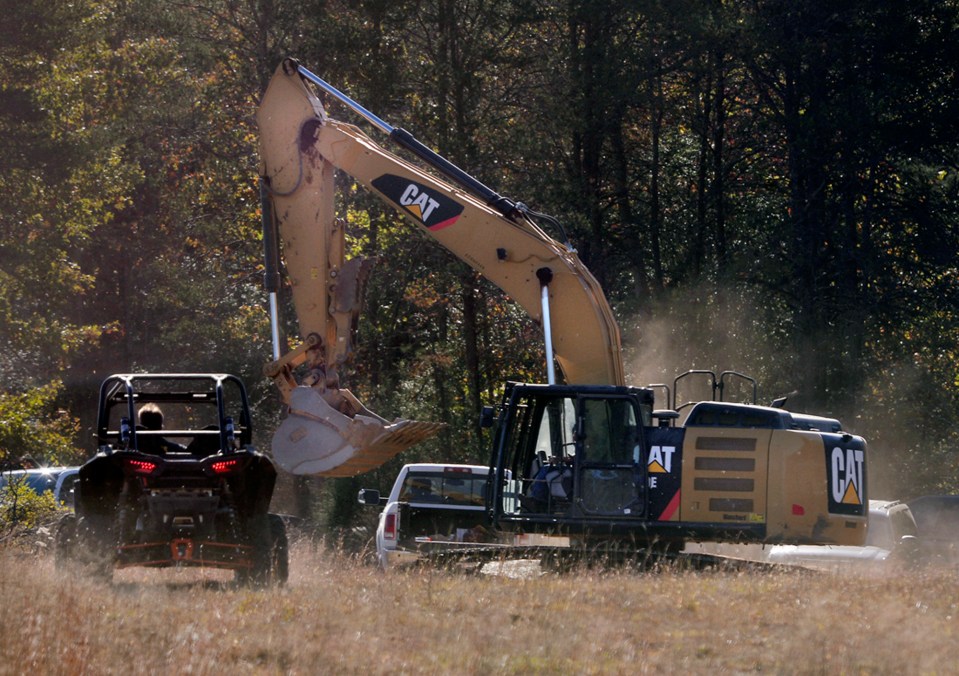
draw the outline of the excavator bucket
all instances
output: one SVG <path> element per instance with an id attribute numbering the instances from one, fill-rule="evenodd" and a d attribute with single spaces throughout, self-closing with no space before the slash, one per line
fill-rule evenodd
<path id="1" fill-rule="evenodd" d="M 374 469 L 409 447 L 435 435 L 444 424 L 400 419 L 388 422 L 363 407 L 353 418 L 334 409 L 316 390 L 306 386 L 297 386 L 291 393 L 289 415 L 279 426 L 273 437 L 273 456 L 279 467 L 293 474 L 338 477 L 352 476 Z M 358 403 L 350 394 L 346 393 L 351 400 Z"/>

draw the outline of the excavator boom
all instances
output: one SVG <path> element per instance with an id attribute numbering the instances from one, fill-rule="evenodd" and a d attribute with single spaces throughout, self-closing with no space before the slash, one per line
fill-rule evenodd
<path id="1" fill-rule="evenodd" d="M 413 222 L 417 227 L 504 291 L 534 319 L 548 331 L 553 355 L 568 383 L 621 385 L 624 381 L 619 330 L 602 290 L 573 250 L 550 237 L 517 205 L 503 198 L 472 194 L 484 186 L 400 130 L 389 129 L 422 158 L 438 157 L 431 165 L 449 178 L 440 178 L 386 150 L 355 127 L 329 118 L 307 80 L 319 80 L 289 59 L 277 68 L 257 112 L 261 141 L 261 175 L 281 244 L 304 345 L 268 366 L 268 372 L 277 382 L 291 413 L 274 437 L 274 452 L 280 465 L 295 473 L 337 475 L 366 471 L 439 429 L 435 424 L 398 420 L 388 424 L 339 387 L 339 371 L 348 359 L 368 263 L 357 259 L 344 261 L 343 228 L 335 219 L 334 170 L 342 170 Z M 307 363 L 310 375 L 297 383 L 292 368 Z"/>

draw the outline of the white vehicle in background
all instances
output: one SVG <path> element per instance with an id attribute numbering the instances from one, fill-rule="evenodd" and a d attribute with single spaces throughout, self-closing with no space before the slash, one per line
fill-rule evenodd
<path id="1" fill-rule="evenodd" d="M 381 497 L 379 491 L 372 489 L 361 489 L 358 497 L 360 504 L 385 506 L 380 515 L 376 536 L 377 557 L 381 566 L 386 569 L 393 565 L 416 563 L 426 551 L 462 546 L 481 541 L 486 517 L 486 495 L 489 470 L 487 466 L 455 464 L 418 463 L 405 465 L 400 471 L 388 497 Z"/>
<path id="2" fill-rule="evenodd" d="M 910 565 L 915 563 L 919 553 L 918 531 L 915 520 L 908 505 L 899 501 L 869 500 L 867 538 L 864 546 L 824 545 L 775 545 L 769 548 L 767 559 L 769 562 L 794 565 L 833 572 L 864 569 L 880 569 L 895 563 Z"/>
<path id="3" fill-rule="evenodd" d="M 58 505 L 72 509 L 74 506 L 74 495 L 75 485 L 79 477 L 79 467 L 69 467 L 59 473 L 54 490 L 54 497 Z"/>
<path id="4" fill-rule="evenodd" d="M 959 495 L 927 495 L 909 500 L 908 504 L 917 524 L 921 545 L 922 563 L 956 568 L 959 564 Z"/>

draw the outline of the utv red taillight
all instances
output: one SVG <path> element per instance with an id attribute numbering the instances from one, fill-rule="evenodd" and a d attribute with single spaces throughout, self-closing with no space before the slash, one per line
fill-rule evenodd
<path id="1" fill-rule="evenodd" d="M 212 456 L 203 461 L 203 472 L 210 477 L 217 477 L 226 478 L 239 473 L 245 469 L 252 461 L 252 456 L 247 453 L 236 453 L 238 454 Z"/>
<path id="2" fill-rule="evenodd" d="M 133 459 L 128 459 L 126 462 L 127 467 L 131 469 L 134 473 L 146 475 L 153 473 L 159 464 L 149 461 Z"/>
<path id="3" fill-rule="evenodd" d="M 397 515 L 394 513 L 389 513 L 385 515 L 384 528 L 384 538 L 394 540 L 396 539 L 396 519 Z"/>
<path id="4" fill-rule="evenodd" d="M 210 467 L 214 474 L 221 475 L 230 473 L 239 468 L 239 460 L 234 458 L 235 459 L 219 460 L 211 463 Z"/>

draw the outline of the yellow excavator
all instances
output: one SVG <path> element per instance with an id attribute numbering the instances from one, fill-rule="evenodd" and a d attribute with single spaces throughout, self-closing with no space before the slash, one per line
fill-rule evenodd
<path id="1" fill-rule="evenodd" d="M 300 475 L 351 476 L 367 471 L 438 431 L 438 424 L 400 419 L 389 421 L 371 411 L 340 384 L 339 373 L 349 359 L 369 261 L 344 257 L 344 229 L 335 216 L 335 171 L 346 173 L 507 294 L 543 329 L 547 383 L 506 383 L 502 402 L 483 411 L 484 424 L 494 427 L 488 500 L 489 529 L 503 541 L 524 542 L 535 536 L 677 545 L 690 540 L 805 543 L 863 544 L 867 524 L 866 443 L 829 418 L 790 412 L 780 407 L 709 400 L 691 405 L 682 422 L 667 386 L 665 408 L 654 407 L 654 387 L 629 386 L 625 381 L 619 329 L 602 289 L 569 244 L 557 241 L 540 226 L 555 220 L 500 195 L 399 128 L 390 125 L 290 58 L 279 65 L 258 107 L 266 277 L 273 327 L 273 360 L 265 369 L 279 388 L 288 412 L 273 438 L 273 457 L 282 469 Z M 414 164 L 381 147 L 356 127 L 328 117 L 317 92 L 342 102 L 424 164 Z M 279 288 L 281 252 L 303 340 L 299 347 L 280 355 L 276 295 Z M 715 394 L 734 373 L 707 374 Z"/>

